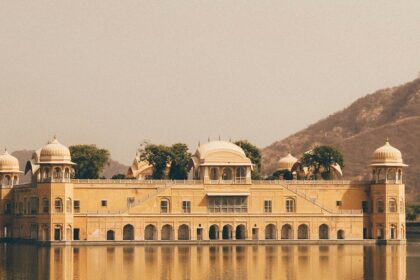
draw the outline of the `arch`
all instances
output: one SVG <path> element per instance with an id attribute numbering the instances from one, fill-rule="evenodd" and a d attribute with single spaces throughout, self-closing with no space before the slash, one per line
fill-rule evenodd
<path id="1" fill-rule="evenodd" d="M 298 239 L 309 239 L 309 229 L 307 225 L 305 224 L 301 224 L 300 226 L 299 224 L 298 231 Z"/>
<path id="2" fill-rule="evenodd" d="M 144 239 L 147 240 L 157 240 L 157 229 L 155 225 L 150 224 L 145 227 L 145 233 Z"/>
<path id="3" fill-rule="evenodd" d="M 319 226 L 319 239 L 329 239 L 329 229 L 328 225 L 324 224 L 323 224 Z"/>
<path id="4" fill-rule="evenodd" d="M 55 241 L 59 241 L 62 240 L 62 235 L 63 237 L 62 230 L 62 226 L 60 225 L 55 225 L 54 230 L 54 239 Z"/>
<path id="5" fill-rule="evenodd" d="M 43 171 L 42 180 L 45 181 L 49 179 L 50 177 L 50 171 L 49 167 L 45 167 Z"/>
<path id="6" fill-rule="evenodd" d="M 244 183 L 246 178 L 246 171 L 245 167 L 237 167 L 235 173 L 236 177 L 235 175 L 235 181 L 238 183 Z"/>
<path id="7" fill-rule="evenodd" d="M 134 227 L 130 224 L 128 224 L 123 227 L 123 240 L 134 240 Z"/>
<path id="8" fill-rule="evenodd" d="M 108 230 L 106 234 L 106 240 L 115 240 L 115 232 L 112 230 Z"/>
<path id="9" fill-rule="evenodd" d="M 211 168 L 210 169 L 210 180 L 213 181 L 218 181 L 219 179 L 219 172 L 218 168 L 214 167 L 213 167 Z"/>
<path id="10" fill-rule="evenodd" d="M 397 179 L 398 183 L 401 183 L 402 181 L 402 169 L 398 169 L 397 174 Z"/>
<path id="11" fill-rule="evenodd" d="M 67 167 L 66 166 L 64 173 L 64 178 L 68 180 L 69 178 L 70 180 L 70 169 Z"/>
<path id="12" fill-rule="evenodd" d="M 397 226 L 394 224 L 393 223 L 390 227 L 390 239 L 397 239 Z"/>
<path id="13" fill-rule="evenodd" d="M 211 225 L 209 229 L 209 239 L 212 240 L 218 240 L 219 238 L 219 227 L 216 225 Z"/>
<path id="14" fill-rule="evenodd" d="M 223 168 L 222 175 L 222 180 L 228 182 L 232 181 L 233 179 L 233 173 L 232 168 L 228 167 L 224 167 L 226 168 Z"/>
<path id="15" fill-rule="evenodd" d="M 55 212 L 61 213 L 62 211 L 63 213 L 63 203 L 61 198 L 56 198 L 55 201 Z"/>
<path id="16" fill-rule="evenodd" d="M 53 179 L 57 180 L 62 179 L 62 169 L 59 167 L 55 167 L 53 170 Z"/>
<path id="17" fill-rule="evenodd" d="M 290 224 L 286 224 L 282 226 L 281 233 L 281 239 L 293 239 L 293 230 L 291 225 Z"/>
<path id="18" fill-rule="evenodd" d="M 275 225 L 273 224 L 267 224 L 265 228 L 265 239 L 269 240 L 276 239 L 277 239 L 277 229 Z"/>
<path id="19" fill-rule="evenodd" d="M 386 179 L 387 183 L 389 181 L 393 182 L 391 181 L 396 181 L 397 179 L 397 173 L 395 168 L 390 168 L 386 170 Z"/>
<path id="20" fill-rule="evenodd" d="M 67 225 L 66 232 L 66 240 L 70 240 L 68 241 L 72 240 L 72 229 L 71 225 Z"/>
<path id="21" fill-rule="evenodd" d="M 337 239 L 345 239 L 345 234 L 344 230 L 341 230 L 341 229 L 337 231 Z"/>
<path id="22" fill-rule="evenodd" d="M 231 225 L 227 224 L 228 225 L 223 226 L 222 233 L 222 239 L 225 240 L 231 240 L 233 236 L 233 227 Z"/>
<path id="23" fill-rule="evenodd" d="M 167 224 L 163 226 L 161 232 L 161 240 L 173 240 L 174 232 L 173 227 L 171 225 Z"/>
<path id="24" fill-rule="evenodd" d="M 5 175 L 3 180 L 4 184 L 8 186 L 11 185 L 11 176 L 9 175 Z"/>
<path id="25" fill-rule="evenodd" d="M 246 229 L 245 225 L 241 224 L 236 227 L 236 239 L 238 240 L 242 240 L 246 239 Z"/>
<path id="26" fill-rule="evenodd" d="M 18 176 L 14 176 L 13 179 L 13 185 L 17 185 L 19 181 L 18 178 Z"/>
<path id="27" fill-rule="evenodd" d="M 180 226 L 179 225 L 178 232 L 178 240 L 190 240 L 190 229 L 188 225 L 184 224 Z"/>

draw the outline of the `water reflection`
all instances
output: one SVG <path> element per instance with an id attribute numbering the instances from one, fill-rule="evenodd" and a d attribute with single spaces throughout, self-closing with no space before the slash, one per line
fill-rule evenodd
<path id="1" fill-rule="evenodd" d="M 274 245 L 258 246 L 254 245 L 240 246 L 147 246 L 127 247 L 121 246 L 109 247 L 103 246 L 40 248 L 33 246 L 0 244 L 0 279 L 201 279 L 311 279 L 315 277 L 319 279 L 406 279 L 406 245 L 385 246 L 333 245 L 284 246 Z M 418 275 L 420 268 L 412 267 L 408 269 Z"/>

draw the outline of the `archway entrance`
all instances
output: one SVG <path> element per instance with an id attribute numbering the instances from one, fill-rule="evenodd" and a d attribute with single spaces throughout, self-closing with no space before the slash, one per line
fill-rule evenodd
<path id="1" fill-rule="evenodd" d="M 309 237 L 309 233 L 308 226 L 304 224 L 300 224 L 302 225 L 299 225 L 298 230 L 298 239 L 308 239 Z"/>
<path id="2" fill-rule="evenodd" d="M 130 224 L 128 224 L 123 227 L 123 240 L 134 240 L 134 227 Z"/>
<path id="3" fill-rule="evenodd" d="M 223 228 L 222 232 L 222 236 L 223 240 L 231 240 L 232 238 L 232 232 L 233 230 L 231 225 L 225 225 Z"/>
<path id="4" fill-rule="evenodd" d="M 212 240 L 218 240 L 219 238 L 219 229 L 217 225 L 212 225 L 211 227 L 210 225 L 209 232 L 209 239 Z"/>
<path id="5" fill-rule="evenodd" d="M 282 226 L 281 235 L 281 239 L 293 239 L 293 232 L 292 228 L 290 224 L 286 224 Z"/>
<path id="6" fill-rule="evenodd" d="M 327 225 L 325 224 L 323 224 L 319 226 L 319 239 L 329 239 L 329 229 Z"/>
<path id="7" fill-rule="evenodd" d="M 173 227 L 171 225 L 167 224 L 162 227 L 161 236 L 161 240 L 173 240 Z"/>
<path id="8" fill-rule="evenodd" d="M 277 230 L 275 225 L 273 224 L 268 224 L 265 229 L 265 239 L 269 240 L 276 239 L 277 239 Z"/>
<path id="9" fill-rule="evenodd" d="M 115 234 L 113 230 L 108 230 L 107 233 L 107 240 L 115 240 Z"/>
<path id="10" fill-rule="evenodd" d="M 242 240 L 246 239 L 246 229 L 245 225 L 238 225 L 236 228 L 236 239 L 238 240 Z"/>
<path id="11" fill-rule="evenodd" d="M 144 239 L 147 240 L 157 240 L 157 230 L 155 226 L 151 224 L 150 224 L 146 226 L 145 231 L 145 235 Z"/>
<path id="12" fill-rule="evenodd" d="M 183 225 L 180 226 L 178 230 L 178 240 L 190 240 L 190 230 L 188 225 L 183 224 Z"/>
<path id="13" fill-rule="evenodd" d="M 337 239 L 344 239 L 345 238 L 344 235 L 344 231 L 342 230 L 338 230 L 337 233 Z"/>

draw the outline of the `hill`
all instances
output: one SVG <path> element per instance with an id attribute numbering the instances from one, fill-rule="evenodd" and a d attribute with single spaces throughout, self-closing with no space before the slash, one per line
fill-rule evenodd
<path id="1" fill-rule="evenodd" d="M 380 90 L 359 99 L 348 107 L 286 138 L 276 142 L 263 149 L 262 153 L 263 173 L 270 174 L 276 169 L 277 162 L 290 148 L 296 157 L 300 156 L 306 151 L 310 150 L 314 145 L 325 144 L 333 145 L 342 151 L 345 159 L 344 177 L 349 178 L 367 178 L 370 172 L 369 163 L 373 151 L 384 144 L 386 138 L 389 137 L 390 143 L 402 152 L 404 160 L 409 166 L 405 173 L 405 180 L 407 192 L 407 201 L 420 200 L 420 78 L 413 81 L 400 86 Z"/>
<path id="2" fill-rule="evenodd" d="M 126 174 L 127 171 L 129 167 L 114 160 L 110 159 L 109 164 L 105 168 L 101 175 L 107 178 L 111 178 L 114 175 L 120 173 Z M 16 157 L 19 161 L 20 166 L 20 170 L 24 171 L 25 169 L 26 162 L 31 158 L 33 151 L 29 150 L 20 150 L 12 153 L 12 155 Z M 20 182 L 25 183 L 30 181 L 30 176 L 31 175 L 27 174 L 26 175 L 22 174 L 20 178 Z"/>

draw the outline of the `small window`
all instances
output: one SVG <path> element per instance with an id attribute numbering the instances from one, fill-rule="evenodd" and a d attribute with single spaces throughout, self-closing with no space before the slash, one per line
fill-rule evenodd
<path id="1" fill-rule="evenodd" d="M 367 201 L 362 201 L 362 209 L 363 213 L 368 213 L 369 210 L 368 203 Z"/>
<path id="2" fill-rule="evenodd" d="M 217 181 L 219 180 L 218 169 L 216 168 L 211 168 L 210 171 L 210 180 L 213 181 Z"/>
<path id="3" fill-rule="evenodd" d="M 71 198 L 68 198 L 66 201 L 66 211 L 67 213 L 71 213 L 72 211 L 72 202 Z"/>
<path id="4" fill-rule="evenodd" d="M 130 208 L 134 207 L 135 199 L 134 197 L 128 197 L 127 200 L 127 207 Z"/>
<path id="5" fill-rule="evenodd" d="M 341 207 L 342 205 L 342 201 L 336 201 L 336 205 L 337 207 Z"/>
<path id="6" fill-rule="evenodd" d="M 264 203 L 264 212 L 267 213 L 272 213 L 272 201 L 270 200 L 265 200 Z"/>
<path id="7" fill-rule="evenodd" d="M 59 212 L 59 213 L 63 211 L 63 208 L 62 203 L 63 205 L 61 198 L 56 198 L 55 201 L 55 212 Z"/>
<path id="8" fill-rule="evenodd" d="M 78 200 L 74 200 L 74 205 L 73 203 L 74 209 L 74 213 L 80 213 L 80 201 Z"/>
<path id="9" fill-rule="evenodd" d="M 101 206 L 103 207 L 107 207 L 107 200 L 101 200 Z"/>
<path id="10" fill-rule="evenodd" d="M 167 200 L 161 200 L 160 205 L 161 214 L 162 213 L 168 213 L 169 211 L 169 201 Z"/>
<path id="11" fill-rule="evenodd" d="M 397 212 L 397 207 L 396 200 L 394 199 L 390 199 L 389 202 L 389 212 L 393 213 Z"/>
<path id="12" fill-rule="evenodd" d="M 48 213 L 49 211 L 49 202 L 47 198 L 43 198 L 43 203 L 42 210 L 43 208 L 43 213 Z"/>
<path id="13" fill-rule="evenodd" d="M 5 205 L 4 210 L 4 214 L 12 214 L 12 209 L 11 205 L 12 207 L 11 203 L 7 202 Z"/>
<path id="14" fill-rule="evenodd" d="M 191 213 L 191 201 L 182 201 L 183 214 L 184 213 Z"/>
<path id="15" fill-rule="evenodd" d="M 290 212 L 288 213 L 294 212 L 296 211 L 295 204 L 295 200 L 291 198 L 287 198 L 286 201 L 286 212 Z"/>
<path id="16" fill-rule="evenodd" d="M 384 204 L 383 200 L 379 199 L 377 201 L 377 213 L 383 213 L 384 211 Z"/>

